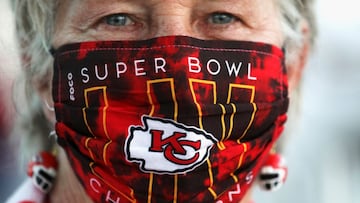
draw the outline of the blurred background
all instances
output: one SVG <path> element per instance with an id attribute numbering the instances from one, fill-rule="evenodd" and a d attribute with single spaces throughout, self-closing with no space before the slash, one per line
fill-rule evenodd
<path id="1" fill-rule="evenodd" d="M 319 36 L 304 76 L 302 98 L 302 111 L 299 115 L 299 125 L 294 128 L 296 132 L 287 139 L 288 143 L 285 150 L 289 168 L 288 180 L 281 190 L 271 193 L 255 190 L 255 203 L 360 203 L 360 38 L 360 14 L 358 5 L 355 0 L 317 0 L 316 8 L 318 15 Z M 0 187 L 0 202 L 3 202 L 18 185 L 25 172 L 17 170 L 16 152 L 19 146 L 16 140 L 11 140 L 10 144 L 6 141 L 9 137 L 8 126 L 11 126 L 13 109 L 11 105 L 12 80 L 17 73 L 18 62 L 16 58 L 16 52 L 14 48 L 12 17 L 5 0 L 0 0 L 0 116 L 4 119 L 0 119 Z"/>
<path id="2" fill-rule="evenodd" d="M 16 153 L 19 148 L 18 141 L 11 137 L 10 133 L 13 122 L 14 109 L 12 105 L 13 99 L 12 92 L 13 94 L 13 81 L 18 71 L 18 66 L 19 68 L 15 47 L 13 31 L 13 18 L 7 4 L 8 0 L 0 0 L 0 202 L 5 202 L 5 200 L 14 190 L 20 183 L 20 179 L 25 173 L 18 168 L 18 162 Z"/>

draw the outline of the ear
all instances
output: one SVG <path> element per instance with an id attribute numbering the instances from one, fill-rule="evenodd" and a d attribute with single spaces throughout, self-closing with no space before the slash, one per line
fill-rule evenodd
<path id="1" fill-rule="evenodd" d="M 56 122 L 54 108 L 54 103 L 52 98 L 51 89 L 51 80 L 47 80 L 50 81 L 46 83 L 42 81 L 40 85 L 39 82 L 33 82 L 33 84 L 40 98 L 43 112 L 48 121 L 52 123 L 53 125 Z"/>
<path id="2" fill-rule="evenodd" d="M 300 46 L 297 48 L 296 52 L 291 61 L 287 63 L 289 86 L 290 91 L 291 91 L 297 88 L 301 80 L 303 72 L 307 62 L 310 49 L 311 46 L 310 41 L 310 33 L 309 26 L 307 22 L 303 21 L 301 24 L 302 41 Z"/>

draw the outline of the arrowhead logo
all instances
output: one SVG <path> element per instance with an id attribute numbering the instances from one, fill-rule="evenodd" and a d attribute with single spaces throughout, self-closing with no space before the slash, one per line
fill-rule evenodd
<path id="1" fill-rule="evenodd" d="M 198 128 L 181 124 L 171 120 L 146 116 L 142 117 L 143 126 L 129 126 L 129 135 L 126 141 L 125 150 L 128 161 L 140 163 L 140 169 L 145 172 L 151 172 L 161 174 L 174 174 L 185 173 L 193 170 L 197 167 L 204 163 L 209 156 L 211 147 L 218 141 L 214 137 L 214 136 Z"/>

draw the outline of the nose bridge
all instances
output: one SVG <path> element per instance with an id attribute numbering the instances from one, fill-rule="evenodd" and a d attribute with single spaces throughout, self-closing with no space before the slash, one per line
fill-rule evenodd
<path id="1" fill-rule="evenodd" d="M 155 36 L 156 37 L 172 35 L 191 35 L 193 34 L 192 30 L 191 21 L 191 15 L 190 11 L 186 9 L 182 9 L 175 7 L 169 7 L 162 10 L 157 13 L 154 13 L 152 17 L 152 22 L 153 20 L 152 26 L 153 32 Z"/>

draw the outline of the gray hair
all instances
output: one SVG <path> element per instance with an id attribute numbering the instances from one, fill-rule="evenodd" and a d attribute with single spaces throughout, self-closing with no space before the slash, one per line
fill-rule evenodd
<path id="1" fill-rule="evenodd" d="M 55 16 L 58 0 L 12 0 L 11 3 L 15 15 L 17 40 L 19 44 L 19 50 L 22 57 L 22 74 L 19 80 L 22 85 L 18 87 L 24 91 L 26 102 L 21 104 L 22 106 L 18 122 L 18 126 L 24 130 L 22 133 L 24 137 L 21 138 L 25 146 L 21 147 L 26 151 L 25 155 L 31 155 L 31 153 L 52 148 L 55 143 L 49 139 L 49 133 L 53 128 L 47 120 L 43 112 L 42 107 L 44 105 L 39 97 L 36 93 L 38 88 L 43 88 L 49 92 L 51 87 L 50 81 L 51 81 L 53 57 L 48 53 L 54 27 Z M 313 42 L 316 34 L 316 29 L 314 21 L 314 16 L 312 8 L 313 0 L 277 0 L 279 4 L 285 38 L 285 42 L 284 47 L 287 52 L 287 60 L 291 61 L 291 55 L 296 55 L 297 48 L 302 44 L 303 36 L 301 26 L 301 22 L 307 22 L 310 28 L 310 41 Z M 34 81 L 41 82 L 38 87 L 34 87 Z"/>
<path id="2" fill-rule="evenodd" d="M 16 94 L 14 99 L 17 105 L 17 109 L 18 115 L 16 124 L 16 128 L 14 133 L 20 136 L 22 146 L 20 148 L 23 160 L 28 160 L 33 155 L 42 150 L 51 150 L 55 143 L 53 139 L 49 138 L 49 133 L 53 130 L 53 126 L 49 123 L 45 116 L 42 108 L 43 104 L 37 92 L 37 88 L 47 88 L 50 92 L 52 69 L 50 68 L 53 61 L 51 56 L 48 52 L 48 45 L 51 39 L 51 34 L 53 29 L 54 13 L 56 2 L 49 0 L 13 0 L 11 4 L 15 17 L 16 35 L 19 48 L 19 54 L 22 60 L 21 66 L 21 72 L 15 87 Z M 18 99 L 19 95 L 24 96 L 24 101 Z M 36 88 L 34 85 L 34 80 L 38 83 Z"/>

